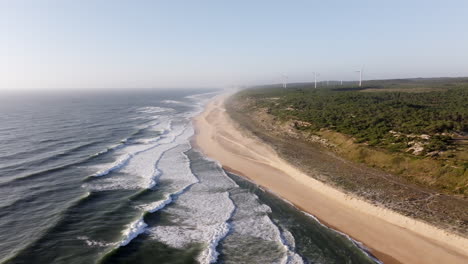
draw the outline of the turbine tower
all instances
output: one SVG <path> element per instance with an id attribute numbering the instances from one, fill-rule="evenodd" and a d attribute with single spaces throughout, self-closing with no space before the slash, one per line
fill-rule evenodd
<path id="1" fill-rule="evenodd" d="M 287 88 L 288 76 L 284 74 L 282 75 L 283 81 L 283 88 Z"/>
<path id="2" fill-rule="evenodd" d="M 365 67 L 361 67 L 361 69 L 357 71 L 354 72 L 359 72 L 359 87 L 362 87 L 362 78 L 363 68 Z"/>
<path id="3" fill-rule="evenodd" d="M 316 90 L 317 86 L 317 73 L 316 72 L 312 72 L 314 73 L 314 87 Z"/>

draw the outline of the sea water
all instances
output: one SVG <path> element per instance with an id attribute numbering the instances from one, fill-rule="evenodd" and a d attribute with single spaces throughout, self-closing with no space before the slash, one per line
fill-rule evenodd
<path id="1" fill-rule="evenodd" d="M 208 158 L 192 147 L 190 140 L 195 132 L 190 119 L 200 112 L 207 101 L 222 91 L 216 90 L 185 90 L 130 91 L 114 93 L 45 95 L 39 96 L 16 95 L 0 98 L 0 263 L 373 263 L 378 262 L 361 244 L 321 224 L 313 217 L 240 177 L 225 172 L 217 162 Z"/>

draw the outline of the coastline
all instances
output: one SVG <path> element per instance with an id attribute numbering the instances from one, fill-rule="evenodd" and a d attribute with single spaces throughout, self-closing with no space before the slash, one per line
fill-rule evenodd
<path id="1" fill-rule="evenodd" d="M 216 97 L 206 105 L 205 110 L 193 120 L 196 133 L 194 139 L 195 147 L 199 148 L 208 157 L 218 160 L 225 169 L 247 178 L 280 197 L 290 202 L 303 211 L 314 216 L 327 226 L 349 235 L 352 238 L 363 243 L 373 254 L 386 263 L 468 263 L 468 243 L 466 239 L 437 228 L 425 223 L 399 214 L 387 209 L 379 207 L 327 185 L 307 175 L 280 158 L 272 148 L 240 128 L 226 113 L 223 104 L 227 94 Z"/>

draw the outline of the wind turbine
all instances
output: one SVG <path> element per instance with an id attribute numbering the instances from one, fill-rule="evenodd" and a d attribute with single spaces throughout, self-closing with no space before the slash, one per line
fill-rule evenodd
<path id="1" fill-rule="evenodd" d="M 362 78 L 363 68 L 365 67 L 362 66 L 360 70 L 354 72 L 359 72 L 359 87 L 362 87 Z"/>
<path id="2" fill-rule="evenodd" d="M 314 74 L 314 87 L 316 90 L 317 86 L 317 75 L 319 75 L 315 72 L 313 72 Z"/>
<path id="3" fill-rule="evenodd" d="M 283 82 L 283 88 L 287 88 L 288 76 L 284 74 L 282 74 Z"/>

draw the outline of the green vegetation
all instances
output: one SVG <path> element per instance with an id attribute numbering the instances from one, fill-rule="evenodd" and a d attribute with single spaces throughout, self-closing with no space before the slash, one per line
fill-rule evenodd
<path id="1" fill-rule="evenodd" d="M 353 137 L 356 143 L 363 143 L 393 151 L 406 151 L 421 155 L 435 151 L 443 151 L 449 149 L 455 138 L 461 137 L 468 132 L 468 79 L 411 79 L 413 80 L 373 81 L 361 88 L 349 86 L 316 89 L 310 84 L 300 84 L 287 89 L 271 86 L 242 91 L 239 96 L 254 99 L 256 106 L 266 108 L 268 112 L 282 120 L 295 120 L 300 121 L 295 127 L 300 130 L 311 131 L 317 131 L 324 128 L 339 132 Z"/>
<path id="2" fill-rule="evenodd" d="M 312 84 L 294 84 L 285 89 L 276 85 L 257 87 L 238 92 L 227 105 L 234 117 L 236 112 L 238 119 L 248 119 L 252 126 L 263 127 L 262 133 L 269 133 L 276 137 L 301 138 L 307 142 L 319 143 L 347 159 L 403 177 L 406 181 L 433 188 L 441 192 L 468 196 L 468 78 L 453 78 L 451 79 L 430 79 L 390 80 L 366 82 L 365 87 L 358 87 L 347 84 L 340 86 L 314 89 Z"/>
<path id="3" fill-rule="evenodd" d="M 225 102 L 227 113 L 242 127 L 273 147 L 281 157 L 316 179 L 340 188 L 372 202 L 411 217 L 417 218 L 466 235 L 468 223 L 467 198 L 468 194 L 468 78 L 391 80 L 365 82 L 365 87 L 359 88 L 349 82 L 341 86 L 314 89 L 312 84 L 293 84 L 284 89 L 276 85 L 264 86 L 240 91 Z"/>

